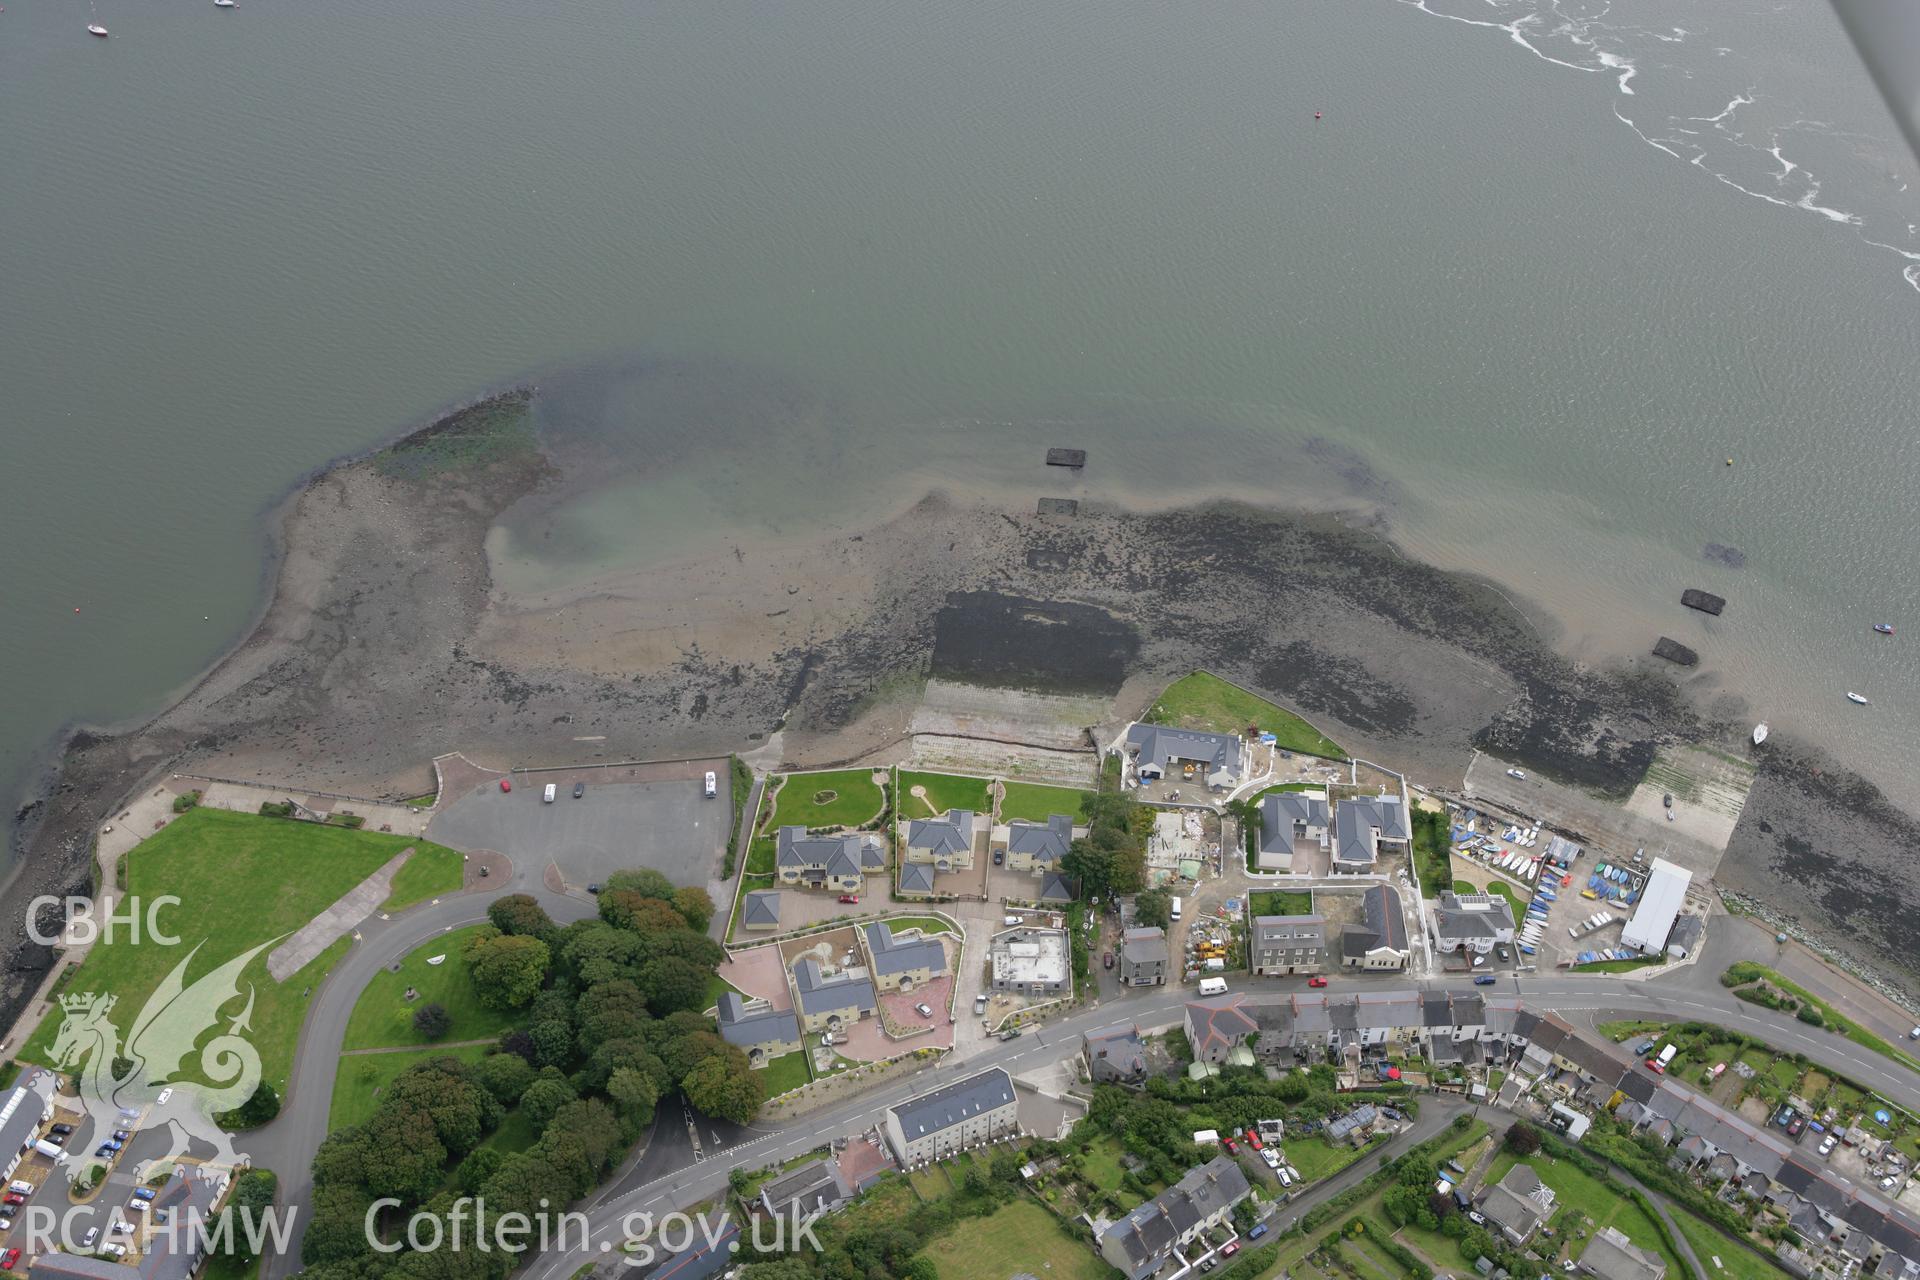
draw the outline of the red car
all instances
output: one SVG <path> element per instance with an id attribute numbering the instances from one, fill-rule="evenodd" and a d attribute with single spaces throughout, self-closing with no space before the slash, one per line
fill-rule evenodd
<path id="1" fill-rule="evenodd" d="M 1327 978 L 1320 976 L 1314 976 L 1309 979 L 1308 986 L 1311 988 L 1326 988 L 1328 984 Z"/>
<path id="2" fill-rule="evenodd" d="M 0 1269 L 13 1270 L 21 1254 L 20 1248 L 14 1247 L 8 1249 L 3 1256 L 0 1256 Z"/>
<path id="3" fill-rule="evenodd" d="M 26 1199 L 25 1195 L 15 1192 L 8 1192 L 4 1198 L 4 1204 L 11 1206 L 21 1205 L 26 1203 Z"/>
<path id="4" fill-rule="evenodd" d="M 1238 1148 L 1232 1136 L 1228 1135 L 1222 1139 L 1222 1144 L 1229 1153 L 1237 1153 Z"/>
<path id="5" fill-rule="evenodd" d="M 1253 1151 L 1259 1151 L 1263 1149 L 1263 1144 L 1256 1130 L 1250 1129 L 1246 1131 L 1247 1142 Z"/>
<path id="6" fill-rule="evenodd" d="M 1238 1240 L 1230 1242 L 1223 1247 L 1220 1252 L 1222 1257 L 1231 1257 L 1240 1249 Z"/>
<path id="7" fill-rule="evenodd" d="M 510 779 L 502 777 L 499 781 L 499 785 L 500 789 L 503 793 L 507 792 L 511 792 L 512 788 Z"/>
<path id="8" fill-rule="evenodd" d="M 859 896 L 848 894 L 846 895 L 841 895 L 838 900 L 840 904 L 850 904 L 857 905 L 859 902 Z"/>

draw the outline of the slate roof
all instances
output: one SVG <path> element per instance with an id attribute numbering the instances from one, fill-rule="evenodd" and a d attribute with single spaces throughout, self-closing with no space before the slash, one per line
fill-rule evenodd
<path id="1" fill-rule="evenodd" d="M 1343 955 L 1360 958 L 1377 949 L 1384 947 L 1403 952 L 1409 949 L 1400 897 L 1393 887 L 1383 884 L 1370 887 L 1362 896 L 1364 925 L 1349 925 L 1343 930 L 1342 943 Z"/>
<path id="2" fill-rule="evenodd" d="M 1241 1006 L 1241 998 L 1238 994 L 1206 1000 L 1189 1001 L 1186 1005 L 1187 1031 L 1196 1059 L 1201 1058 L 1205 1052 L 1217 1046 L 1227 1049 L 1245 1042 L 1246 1037 L 1259 1030 L 1257 1025 Z"/>
<path id="3" fill-rule="evenodd" d="M 1515 928 L 1512 910 L 1505 900 L 1493 895 L 1457 895 L 1447 891 L 1441 895 L 1434 908 L 1435 929 L 1437 938 L 1465 940 L 1497 938 L 1501 933 L 1511 935 Z"/>
<path id="4" fill-rule="evenodd" d="M 1072 882 L 1058 871 L 1050 870 L 1044 873 L 1037 901 L 1071 903 L 1076 897 Z"/>
<path id="5" fill-rule="evenodd" d="M 947 858 L 971 853 L 976 815 L 972 811 L 955 809 L 935 818 L 912 820 L 909 825 L 907 843 L 909 849 L 929 851 L 935 857 Z"/>
<path id="6" fill-rule="evenodd" d="M 1667 1266 L 1659 1253 L 1639 1248 L 1617 1227 L 1608 1227 L 1594 1235 L 1579 1261 L 1579 1268 L 1604 1280 L 1662 1280 Z"/>
<path id="7" fill-rule="evenodd" d="M 1008 852 L 1030 855 L 1036 859 L 1056 863 L 1066 855 L 1072 836 L 1072 820 L 1069 815 L 1053 814 L 1044 825 L 1022 820 L 1009 821 Z"/>
<path id="8" fill-rule="evenodd" d="M 1256 951 L 1267 949 L 1324 949 L 1326 940 L 1326 921 L 1323 915 L 1315 914 L 1258 916 L 1253 919 L 1254 945 Z"/>
<path id="9" fill-rule="evenodd" d="M 749 891 L 744 897 L 742 908 L 742 922 L 747 925 L 779 925 L 780 892 L 771 890 Z"/>
<path id="10" fill-rule="evenodd" d="M 817 958 L 810 955 L 802 957 L 794 963 L 793 971 L 800 1009 L 809 1014 L 831 1013 L 851 1008 L 866 1011 L 877 1007 L 872 982 L 864 977 L 852 977 L 842 970 L 829 978 Z"/>
<path id="11" fill-rule="evenodd" d="M 1515 1234 L 1524 1237 L 1536 1229 L 1545 1216 L 1542 1200 L 1551 1195 L 1550 1190 L 1542 1197 L 1543 1185 L 1532 1168 L 1525 1164 L 1515 1164 L 1499 1182 L 1485 1190 L 1479 1204 L 1480 1211 L 1492 1221 Z"/>
<path id="12" fill-rule="evenodd" d="M 717 1023 L 722 1040 L 745 1049 L 768 1043 L 798 1042 L 801 1038 L 797 1017 L 792 1011 L 764 1008 L 749 1010 L 743 997 L 735 992 L 723 992 L 718 1002 Z"/>
<path id="13" fill-rule="evenodd" d="M 1130 1022 L 1085 1033 L 1084 1044 L 1089 1063 L 1104 1063 L 1106 1071 L 1125 1078 L 1137 1077 L 1146 1070 L 1144 1045 L 1138 1027 Z M 1096 1080 L 1100 1075 L 1100 1067 L 1094 1067 Z"/>
<path id="14" fill-rule="evenodd" d="M 930 894 L 934 893 L 934 872 L 931 864 L 910 862 L 904 862 L 900 869 L 899 883 L 902 892 Z"/>
<path id="15" fill-rule="evenodd" d="M 1259 851 L 1291 853 L 1296 835 L 1296 826 L 1323 830 L 1330 824 L 1327 800 L 1322 795 L 1293 791 L 1271 792 L 1263 798 L 1261 805 L 1262 823 L 1259 840 Z"/>
<path id="16" fill-rule="evenodd" d="M 885 975 L 910 972 L 925 968 L 936 976 L 946 972 L 945 950 L 940 941 L 915 933 L 895 935 L 884 922 L 865 925 L 865 940 L 876 972 Z"/>
<path id="17" fill-rule="evenodd" d="M 1335 807 L 1334 858 L 1337 863 L 1371 865 L 1376 855 L 1375 838 L 1402 841 L 1410 839 L 1411 831 L 1407 808 L 1401 797 L 1376 795 L 1341 799 Z"/>
<path id="18" fill-rule="evenodd" d="M 1169 958 L 1169 950 L 1164 931 L 1158 927 L 1136 927 L 1124 931 L 1121 952 L 1124 960 L 1130 964 L 1166 963 Z"/>
<path id="19" fill-rule="evenodd" d="M 1015 1095 L 1011 1078 L 1005 1070 L 996 1067 L 888 1108 L 899 1122 L 906 1141 L 910 1143 L 944 1130 L 967 1119 L 1013 1103 Z"/>
<path id="20" fill-rule="evenodd" d="M 152 1203 L 155 1211 L 171 1209 L 170 1225 L 179 1226 L 178 1232 L 161 1230 L 148 1234 L 145 1255 L 137 1268 L 143 1280 L 187 1280 L 198 1266 L 191 1222 L 199 1218 L 211 1230 L 213 1207 L 220 1195 L 213 1180 L 183 1170 L 177 1172 L 158 1193 Z"/>
<path id="21" fill-rule="evenodd" d="M 1248 1196 L 1251 1187 L 1236 1160 L 1223 1154 L 1187 1172 L 1177 1183 L 1110 1225 L 1100 1238 L 1103 1251 L 1114 1247 L 1127 1261 L 1127 1275 L 1144 1274 L 1156 1260 L 1164 1258 L 1182 1234 Z"/>
<path id="22" fill-rule="evenodd" d="M 842 1182 L 836 1162 L 829 1158 L 821 1158 L 799 1166 L 769 1181 L 762 1188 L 761 1202 L 771 1214 L 784 1217 L 795 1211 L 803 1218 L 831 1207 L 848 1198 L 851 1191 Z"/>
<path id="23" fill-rule="evenodd" d="M 779 828 L 776 838 L 776 860 L 779 867 L 822 868 L 828 876 L 855 876 L 884 866 L 884 855 L 875 837 L 861 834 L 810 836 L 804 826 L 790 825 Z"/>
<path id="24" fill-rule="evenodd" d="M 1207 763 L 1214 772 L 1224 769 L 1238 773 L 1243 749 L 1242 740 L 1237 736 L 1180 729 L 1137 723 L 1129 728 L 1126 739 L 1127 747 L 1138 750 L 1141 760 L 1164 767 L 1172 761 L 1193 761 Z"/>

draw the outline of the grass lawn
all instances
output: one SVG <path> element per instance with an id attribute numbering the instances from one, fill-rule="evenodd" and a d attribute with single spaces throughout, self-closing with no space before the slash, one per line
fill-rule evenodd
<path id="1" fill-rule="evenodd" d="M 1002 1280 L 1023 1272 L 1059 1280 L 1105 1280 L 1116 1273 L 1090 1249 L 1067 1235 L 1053 1215 L 1031 1200 L 1015 1200 L 987 1217 L 967 1219 L 929 1244 L 922 1254 L 934 1261 L 942 1280 Z"/>
<path id="2" fill-rule="evenodd" d="M 508 1112 L 494 1132 L 479 1145 L 496 1149 L 504 1155 L 527 1150 L 539 1139 L 540 1130 L 529 1117 L 516 1108 Z"/>
<path id="3" fill-rule="evenodd" d="M 1699 1258 L 1708 1280 L 1779 1280 L 1789 1274 L 1781 1267 L 1730 1238 L 1717 1228 L 1674 1205 L 1669 1210 L 1685 1239 Z"/>
<path id="4" fill-rule="evenodd" d="M 703 994 L 703 1009 L 712 1009 L 717 1007 L 721 996 L 727 992 L 731 991 L 737 994 L 746 995 L 716 972 L 710 978 Z"/>
<path id="5" fill-rule="evenodd" d="M 1341 1236 L 1341 1253 L 1359 1275 L 1374 1280 L 1403 1280 L 1404 1268 L 1388 1256 L 1367 1236 Z"/>
<path id="6" fill-rule="evenodd" d="M 1617 1042 L 1655 1037 L 1664 1033 L 1669 1024 L 1642 1020 L 1621 1020 L 1617 1021 L 1604 1021 L 1596 1024 L 1600 1033 Z"/>
<path id="7" fill-rule="evenodd" d="M 891 919 L 885 922 L 890 933 L 897 935 L 911 929 L 920 929 L 924 934 L 953 933 L 953 926 L 946 921 L 935 917 L 921 916 Z"/>
<path id="8" fill-rule="evenodd" d="M 1125 1172 L 1120 1162 L 1122 1149 L 1115 1139 L 1104 1136 L 1090 1143 L 1086 1149 L 1080 1173 L 1087 1182 L 1108 1193 L 1118 1192 Z"/>
<path id="9" fill-rule="evenodd" d="M 1452 891 L 1457 894 L 1470 894 L 1480 892 L 1480 888 L 1471 882 L 1457 879 L 1452 883 Z"/>
<path id="10" fill-rule="evenodd" d="M 456 891 L 463 885 L 464 857 L 456 850 L 428 842 L 415 842 L 413 854 L 394 876 L 389 897 L 380 909 L 392 912 Z"/>
<path id="11" fill-rule="evenodd" d="M 990 810 L 989 783 L 986 779 L 951 775 L 902 771 L 898 775 L 901 816 L 918 818 L 938 815 L 953 809 L 963 809 L 984 814 Z M 925 790 L 925 800 L 913 795 L 915 787 Z"/>
<path id="12" fill-rule="evenodd" d="M 1312 893 L 1304 891 L 1271 891 L 1267 892 L 1255 892 L 1249 895 L 1250 915 L 1302 915 L 1312 913 Z"/>
<path id="13" fill-rule="evenodd" d="M 1284 1141 L 1287 1163 L 1299 1170 L 1304 1179 L 1310 1184 L 1318 1182 L 1336 1173 L 1365 1152 L 1347 1145 L 1334 1147 L 1318 1135 Z"/>
<path id="14" fill-rule="evenodd" d="M 773 1097 L 806 1084 L 810 1079 L 807 1063 L 808 1052 L 803 1048 L 772 1060 L 761 1070 L 768 1097 Z"/>
<path id="15" fill-rule="evenodd" d="M 1543 1182 L 1555 1190 L 1558 1205 L 1553 1224 L 1574 1257 L 1585 1250 L 1585 1242 L 1570 1238 L 1567 1228 L 1569 1214 L 1578 1212 L 1593 1223 L 1586 1239 L 1609 1226 L 1617 1227 L 1637 1245 L 1663 1254 L 1670 1277 L 1689 1274 L 1678 1258 L 1665 1249 L 1655 1221 L 1625 1194 L 1568 1163 L 1555 1161 L 1541 1153 L 1526 1159 Z M 1483 1186 L 1498 1181 L 1518 1160 L 1510 1153 L 1504 1152 L 1495 1158 L 1483 1180 Z"/>
<path id="16" fill-rule="evenodd" d="M 377 1109 L 379 1092 L 412 1065 L 444 1056 L 470 1063 L 478 1061 L 492 1050 L 490 1044 L 458 1048 L 392 1052 L 343 1056 L 336 1076 L 329 1116 L 329 1132 L 365 1123 Z"/>
<path id="17" fill-rule="evenodd" d="M 94 945 L 67 990 L 111 993 L 118 998 L 111 1017 L 124 1036 L 161 980 L 199 944 L 183 979 L 189 983 L 236 956 L 298 929 L 405 848 L 422 843 L 405 837 L 210 809 L 196 809 L 177 818 L 127 854 L 124 870 L 130 896 L 151 900 L 176 895 L 182 905 L 160 911 L 159 924 L 182 939 L 178 947 L 160 945 L 143 932 L 136 942 L 125 929 Z M 242 973 L 242 997 L 250 984 L 255 993 L 250 1040 L 262 1057 L 263 1080 L 284 1091 L 310 992 L 350 943 L 343 936 L 317 959 L 282 985 L 266 974 L 266 949 Z M 48 1019 L 20 1051 L 19 1058 L 44 1065 L 61 1020 Z M 242 1004 L 235 999 L 228 1013 L 237 1014 Z"/>
<path id="18" fill-rule="evenodd" d="M 1498 880 L 1492 880 L 1487 887 L 1487 893 L 1505 899 L 1512 910 L 1517 921 L 1522 917 L 1529 899 L 1520 895 L 1510 886 Z"/>
<path id="19" fill-rule="evenodd" d="M 769 832 L 786 825 L 799 825 L 809 828 L 832 827 L 857 827 L 874 819 L 880 814 L 884 801 L 881 788 L 873 782 L 871 769 L 849 769 L 835 771 L 785 775 L 775 802 L 775 816 L 768 826 Z M 771 856 L 763 869 L 751 864 L 749 869 L 772 871 Z"/>
<path id="20" fill-rule="evenodd" d="M 1196 672 L 1171 684 L 1143 717 L 1150 723 L 1243 735 L 1251 725 L 1275 735 L 1280 749 L 1338 760 L 1346 759 L 1344 751 L 1302 718 L 1206 672 Z"/>
<path id="21" fill-rule="evenodd" d="M 815 1226 L 815 1233 L 828 1240 L 843 1240 L 853 1231 L 895 1226 L 919 1203 L 905 1177 L 889 1172 L 853 1204 L 840 1213 L 829 1216 Z"/>
<path id="22" fill-rule="evenodd" d="M 1654 965 L 1665 964 L 1665 958 L 1644 956 L 1618 960 L 1602 961 L 1584 965 L 1573 966 L 1581 973 L 1611 973 L 1626 972 Z"/>
<path id="23" fill-rule="evenodd" d="M 428 1047 L 433 1043 L 413 1028 L 414 1012 L 428 1003 L 440 1003 L 452 1017 L 452 1027 L 442 1040 L 448 1042 L 499 1036 L 512 1025 L 512 1013 L 489 1009 L 480 1002 L 463 958 L 464 946 L 483 926 L 476 925 L 447 933 L 419 947 L 402 960 L 399 970 L 383 969 L 367 983 L 355 1005 L 345 1033 L 342 1049 L 406 1046 Z M 419 996 L 409 1003 L 403 995 L 411 987 Z M 426 963 L 434 956 L 445 957 L 438 966 Z"/>
<path id="24" fill-rule="evenodd" d="M 1082 801 L 1094 793 L 1075 789 L 1023 782 L 1002 781 L 1003 795 L 1000 806 L 1000 821 L 1020 819 L 1041 823 L 1054 814 L 1065 814 L 1079 821 L 1082 813 Z"/>

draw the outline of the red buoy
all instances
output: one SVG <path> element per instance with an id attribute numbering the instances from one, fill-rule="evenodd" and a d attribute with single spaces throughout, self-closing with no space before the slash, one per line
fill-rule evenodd
<path id="1" fill-rule="evenodd" d="M 1319 110 L 1314 113 L 1314 117 L 1317 121 L 1322 118 L 1322 114 Z"/>

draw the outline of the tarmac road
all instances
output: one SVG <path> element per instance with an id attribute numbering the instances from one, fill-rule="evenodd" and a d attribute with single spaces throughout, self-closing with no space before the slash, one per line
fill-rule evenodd
<path id="1" fill-rule="evenodd" d="M 1010 1042 L 989 1041 L 964 1061 L 953 1060 L 776 1130 L 738 1131 L 701 1119 L 702 1158 L 694 1160 L 681 1123 L 679 1140 L 669 1138 L 675 1107 L 665 1106 L 652 1143 L 588 1202 L 591 1247 L 617 1248 L 622 1217 L 633 1212 L 663 1213 L 716 1195 L 734 1164 L 760 1168 L 871 1127 L 880 1108 L 992 1065 L 1021 1073 L 1077 1054 L 1083 1032 L 1125 1020 L 1154 1028 L 1175 1024 L 1190 993 L 1181 988 L 1142 988 L 1111 998 Z M 457 895 L 390 920 L 366 923 L 359 942 L 329 976 L 309 1010 L 281 1118 L 248 1137 L 244 1144 L 255 1163 L 280 1174 L 284 1204 L 305 1207 L 311 1200 L 310 1160 L 327 1133 L 327 1115 L 346 1024 L 359 993 L 374 974 L 439 933 L 484 920 L 487 904 L 502 893 L 529 892 L 561 925 L 594 914 L 591 900 L 551 893 L 520 871 L 490 892 Z M 1718 968 L 1700 962 L 1645 981 L 1549 974 L 1508 977 L 1482 993 L 1523 996 L 1535 1008 L 1594 1022 L 1608 1016 L 1701 1020 L 1747 1032 L 1783 1051 L 1799 1052 L 1910 1108 L 1920 1111 L 1920 1077 L 1851 1042 L 1735 998 L 1717 983 Z M 586 1260 L 572 1252 L 529 1259 L 525 1274 L 537 1280 L 561 1280 Z M 1333 991 L 1403 989 L 1411 985 L 1401 974 L 1367 978 L 1336 976 Z M 1251 1003 L 1279 1002 L 1306 988 L 1304 982 L 1266 981 L 1246 994 Z M 267 1275 L 276 1280 L 300 1269 L 296 1251 L 269 1260 Z M 1463 979 L 1423 984 L 1429 989 L 1475 990 Z"/>

